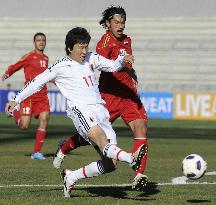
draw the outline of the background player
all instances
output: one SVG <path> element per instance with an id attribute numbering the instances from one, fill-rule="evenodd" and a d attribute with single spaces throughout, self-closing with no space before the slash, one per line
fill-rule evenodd
<path id="1" fill-rule="evenodd" d="M 13 112 L 13 116 L 17 125 L 23 130 L 28 129 L 33 115 L 39 119 L 39 124 L 38 128 L 36 132 L 36 139 L 33 151 L 31 157 L 33 159 L 37 159 L 42 160 L 46 159 L 40 151 L 44 143 L 45 138 L 46 134 L 46 130 L 48 123 L 50 109 L 49 106 L 49 102 L 47 94 L 47 89 L 44 85 L 41 90 L 33 95 L 22 102 L 20 106 L 19 111 L 15 110 Z M 46 37 L 44 33 L 38 33 L 35 34 L 33 38 L 34 50 L 27 54 L 22 57 L 18 62 L 14 64 L 9 66 L 5 72 L 2 77 L 2 81 L 8 78 L 16 72 L 22 68 L 24 69 L 25 80 L 25 84 L 26 84 L 33 79 L 38 75 L 44 71 L 48 66 L 48 57 L 44 54 L 44 50 L 46 45 Z"/>
<path id="2" fill-rule="evenodd" d="M 117 147 L 116 135 L 109 121 L 109 114 L 99 93 L 98 84 L 96 77 L 95 70 L 110 72 L 120 70 L 126 62 L 133 63 L 134 60 L 132 55 L 118 55 L 118 57 L 115 61 L 107 59 L 100 55 L 88 52 L 88 48 L 91 37 L 85 28 L 76 27 L 67 33 L 65 43 L 67 56 L 59 60 L 47 69 L 41 74 L 36 77 L 29 83 L 16 95 L 14 99 L 8 103 L 5 109 L 6 113 L 10 112 L 16 105 L 24 100 L 29 96 L 41 89 L 41 86 L 51 80 L 55 80 L 56 85 L 67 100 L 67 114 L 72 120 L 79 134 L 87 141 L 98 148 L 99 153 L 105 158 L 116 164 L 117 160 L 126 162 L 135 170 L 139 169 L 142 159 L 146 152 L 146 145 L 141 145 L 134 154 L 128 153 Z M 67 170 L 63 170 L 64 186 L 64 193 L 65 197 L 70 197 L 75 184 L 79 179 L 93 177 L 112 171 L 113 171 L 112 167 L 106 167 L 101 160 L 96 161 L 75 171 Z"/>
<path id="3" fill-rule="evenodd" d="M 134 143 L 131 152 L 134 153 L 140 145 L 145 144 L 148 148 L 147 129 L 147 118 L 145 109 L 138 95 L 136 86 L 137 84 L 137 78 L 134 70 L 131 64 L 127 63 L 124 69 L 118 72 L 109 73 L 107 72 L 101 72 L 99 83 L 99 87 L 102 97 L 106 102 L 105 106 L 108 110 L 110 115 L 110 121 L 113 122 L 120 116 L 131 129 L 134 135 Z M 96 49 L 99 54 L 109 59 L 115 60 L 118 56 L 119 52 L 123 52 L 128 54 L 132 54 L 131 42 L 131 38 L 123 33 L 125 28 L 126 16 L 125 10 L 119 6 L 110 6 L 102 13 L 102 17 L 100 24 L 107 30 L 98 43 Z M 68 152 L 80 146 L 88 144 L 80 138 L 78 134 L 76 134 L 66 141 L 57 152 L 53 162 L 54 167 L 59 168 L 64 158 Z M 142 161 L 140 169 L 135 172 L 135 176 L 133 184 L 133 188 L 139 189 L 139 185 L 146 181 L 146 176 L 142 174 L 145 171 L 147 156 L 146 154 Z"/>

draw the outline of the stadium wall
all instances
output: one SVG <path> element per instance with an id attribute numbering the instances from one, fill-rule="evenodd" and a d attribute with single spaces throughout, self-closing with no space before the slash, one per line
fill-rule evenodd
<path id="1" fill-rule="evenodd" d="M 127 22 L 126 33 L 132 37 L 132 44 L 135 61 L 134 67 L 137 73 L 139 82 L 137 90 L 142 91 L 185 92 L 214 92 L 216 88 L 216 17 L 186 17 L 182 18 L 178 17 L 171 17 L 165 18 L 159 17 L 149 18 L 128 18 Z M 98 24 L 98 18 L 69 18 L 57 18 L 59 19 L 51 18 L 34 19 L 22 18 L 12 18 L 8 19 L 0 19 L 0 75 L 2 75 L 7 66 L 17 61 L 24 54 L 28 52 L 32 49 L 32 37 L 36 32 L 41 31 L 47 35 L 47 47 L 45 52 L 49 57 L 51 64 L 61 57 L 65 55 L 64 46 L 64 39 L 68 30 L 75 26 L 84 26 L 90 31 L 92 38 L 90 45 L 90 50 L 95 50 L 95 45 L 104 31 L 102 27 Z M 12 89 L 23 87 L 23 72 L 19 71 L 6 81 L 0 83 L 0 89 L 6 89 L 9 83 Z M 49 89 L 55 89 L 55 86 L 49 85 Z"/>
<path id="2" fill-rule="evenodd" d="M 0 0 L 1 7 L 0 8 L 0 18 L 67 18 L 83 18 L 94 17 L 98 18 L 103 10 L 108 6 L 112 4 L 116 5 L 120 5 L 124 7 L 127 11 L 128 17 L 142 18 L 145 17 L 206 17 L 215 16 L 216 1 L 212 0 L 146 0 L 134 0 L 136 1 L 126 0 L 121 1 L 117 0 L 107 0 L 103 1 L 99 0 L 60 0 L 62 1 L 56 0 L 6 0 Z"/>

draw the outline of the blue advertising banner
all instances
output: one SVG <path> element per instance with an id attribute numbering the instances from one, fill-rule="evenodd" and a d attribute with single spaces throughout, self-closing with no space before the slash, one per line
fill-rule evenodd
<path id="1" fill-rule="evenodd" d="M 216 93 L 181 93 L 159 92 L 139 92 L 140 98 L 147 112 L 148 118 L 157 119 L 177 119 L 200 120 L 216 120 Z M 49 91 L 48 94 L 51 112 L 51 113 L 56 114 L 65 114 L 67 107 L 66 100 L 59 91 Z M 8 101 L 13 99 L 16 94 L 19 90 L 0 90 L 0 112 L 4 112 L 5 105 Z"/>
<path id="2" fill-rule="evenodd" d="M 148 118 L 167 119 L 173 119 L 174 115 L 173 108 L 174 110 L 174 100 L 173 93 L 165 92 L 140 92 L 139 94 L 142 102 L 146 110 L 148 117 Z"/>
<path id="3" fill-rule="evenodd" d="M 173 119 L 174 115 L 174 96 L 172 93 L 160 92 L 139 92 L 141 100 L 144 105 L 148 115 L 148 118 L 169 119 Z M 65 97 L 58 91 L 49 91 L 48 94 L 50 105 L 51 112 L 54 114 L 65 114 L 67 106 Z M 0 112 L 4 112 L 4 108 L 6 103 L 10 100 L 13 99 L 16 94 L 19 90 L 0 90 Z"/>
<path id="4" fill-rule="evenodd" d="M 13 99 L 18 91 L 19 90 L 0 90 L 0 112 L 4 112 L 4 109 L 6 104 L 9 100 Z"/>
<path id="5" fill-rule="evenodd" d="M 55 114 L 65 114 L 67 108 L 66 99 L 59 91 L 49 91 L 48 93 L 50 108 L 51 112 Z"/>
<path id="6" fill-rule="evenodd" d="M 66 110 L 66 100 L 59 91 L 49 91 L 48 94 L 50 106 L 51 112 L 55 114 L 64 114 Z M 5 106 L 8 101 L 13 99 L 14 98 L 16 94 L 19 90 L 0 90 L 0 112 L 4 112 L 4 110 Z"/>

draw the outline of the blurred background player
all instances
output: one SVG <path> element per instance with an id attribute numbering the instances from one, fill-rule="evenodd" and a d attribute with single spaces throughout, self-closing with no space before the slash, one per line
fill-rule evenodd
<path id="1" fill-rule="evenodd" d="M 43 86 L 40 91 L 31 96 L 21 103 L 19 110 L 14 110 L 12 114 L 17 125 L 23 130 L 28 129 L 29 125 L 30 125 L 32 116 L 39 119 L 39 124 L 38 128 L 36 132 L 36 139 L 33 151 L 31 157 L 33 159 L 37 159 L 42 160 L 46 159 L 40 151 L 44 143 L 45 138 L 46 134 L 46 129 L 48 124 L 49 114 L 50 110 L 48 97 L 47 92 L 47 87 Z M 25 80 L 25 84 L 26 84 L 33 79 L 38 75 L 44 71 L 48 66 L 48 57 L 44 54 L 44 50 L 46 46 L 46 37 L 44 33 L 38 33 L 35 34 L 33 38 L 34 50 L 27 54 L 22 57 L 18 62 L 14 64 L 9 66 L 5 72 L 2 77 L 2 82 L 8 78 L 16 72 L 22 68 L 24 69 Z"/>
<path id="2" fill-rule="evenodd" d="M 134 137 L 134 143 L 131 151 L 132 153 L 136 152 L 140 145 L 145 144 L 148 148 L 147 129 L 147 116 L 143 105 L 138 95 L 136 86 L 137 84 L 137 77 L 131 64 L 127 63 L 124 69 L 118 72 L 111 73 L 101 72 L 99 82 L 99 87 L 102 97 L 106 102 L 105 106 L 108 110 L 110 115 L 110 122 L 114 122 L 120 116 L 124 121 L 132 130 Z M 123 33 L 125 28 L 126 14 L 124 8 L 117 6 L 109 6 L 102 14 L 102 18 L 99 23 L 107 30 L 98 43 L 96 49 L 97 53 L 109 59 L 115 60 L 118 56 L 119 52 L 123 52 L 128 54 L 132 54 L 131 42 L 131 38 Z M 64 158 L 68 152 L 80 146 L 88 144 L 77 134 L 75 135 L 62 144 L 59 150 L 58 149 L 54 158 L 53 164 L 55 168 L 59 168 Z M 136 170 L 134 174 L 135 176 L 133 184 L 133 188 L 139 189 L 139 185 L 146 181 L 147 177 L 143 174 L 146 168 L 147 154 L 146 154 L 142 161 L 141 169 Z"/>

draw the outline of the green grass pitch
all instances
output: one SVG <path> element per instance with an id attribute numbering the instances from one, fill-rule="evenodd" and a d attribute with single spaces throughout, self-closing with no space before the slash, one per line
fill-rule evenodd
<path id="1" fill-rule="evenodd" d="M 174 205 L 195 204 L 212 205 L 216 204 L 216 122 L 196 121 L 158 120 L 149 120 L 148 128 L 149 144 L 150 144 L 146 174 L 155 185 L 148 187 L 142 191 L 133 191 L 126 185 L 131 183 L 133 178 L 133 172 L 127 164 L 119 163 L 118 169 L 112 173 L 97 177 L 80 181 L 79 182 L 72 198 L 64 198 L 62 190 L 63 186 L 62 180 L 60 177 L 60 170 L 55 170 L 52 166 L 52 158 L 59 140 L 66 138 L 75 130 L 70 120 L 64 116 L 59 116 L 51 115 L 46 140 L 42 151 L 48 159 L 44 161 L 31 160 L 30 155 L 34 144 L 35 132 L 37 128 L 37 121 L 33 119 L 31 128 L 26 131 L 19 130 L 14 124 L 13 119 L 7 118 L 2 114 L 0 114 L 0 205 L 65 205 L 69 204 L 78 205 L 101 205 L 105 204 L 122 205 L 136 205 L 140 204 L 151 205 Z M 200 155 L 207 161 L 208 165 L 207 173 L 213 173 L 195 181 L 187 181 L 187 184 L 177 185 L 172 185 L 172 179 L 182 176 L 181 165 L 182 161 L 186 154 L 196 153 Z M 77 169 L 99 158 L 91 146 L 86 146 L 78 149 L 66 157 L 62 167 L 63 168 Z M 116 131 L 119 146 L 129 152 L 133 139 L 130 129 L 124 125 L 120 119 L 113 125 Z"/>

